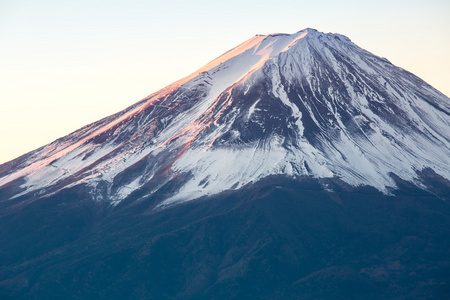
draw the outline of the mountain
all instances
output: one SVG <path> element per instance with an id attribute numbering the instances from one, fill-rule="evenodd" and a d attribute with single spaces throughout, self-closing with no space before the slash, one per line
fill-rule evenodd
<path id="1" fill-rule="evenodd" d="M 86 126 L 56 141 L 0 166 L 0 207 L 1 245 L 0 295 L 14 299 L 51 298 L 78 299 L 145 298 L 158 299 L 241 298 L 361 299 L 444 298 L 450 291 L 449 270 L 450 226 L 450 99 L 414 75 L 356 46 L 345 36 L 306 29 L 293 34 L 257 35 L 222 55 L 191 75 L 172 84 L 118 113 Z"/>

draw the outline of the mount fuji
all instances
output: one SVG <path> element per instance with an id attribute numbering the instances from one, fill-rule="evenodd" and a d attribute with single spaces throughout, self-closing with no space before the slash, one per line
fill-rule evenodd
<path id="1" fill-rule="evenodd" d="M 154 93 L 122 111 L 86 126 L 64 137 L 0 166 L 1 247 L 0 294 L 13 299 L 49 297 L 71 299 L 125 297 L 152 299 L 247 298 L 329 299 L 334 294 L 338 299 L 361 298 L 372 299 L 441 297 L 450 291 L 448 254 L 450 247 L 450 99 L 414 75 L 359 47 L 341 34 L 322 33 L 308 28 L 293 34 L 257 35 L 220 56 L 192 74 Z"/>

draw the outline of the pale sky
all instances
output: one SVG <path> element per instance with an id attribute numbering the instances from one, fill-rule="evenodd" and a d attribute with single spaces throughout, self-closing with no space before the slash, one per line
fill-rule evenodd
<path id="1" fill-rule="evenodd" d="M 167 0 L 163 1 L 133 0 L 0 0 L 0 163 L 8 161 L 48 143 L 94 121 L 119 111 L 161 88 L 193 72 L 221 54 L 255 35 L 283 32 L 292 33 L 308 27 L 321 31 L 344 34 L 361 47 L 377 55 L 388 58 L 392 63 L 417 75 L 446 95 L 450 97 L 450 0 L 404 1 L 321 1 L 281 0 L 275 1 L 253 0 L 230 0 L 218 2 L 207 0 Z"/>

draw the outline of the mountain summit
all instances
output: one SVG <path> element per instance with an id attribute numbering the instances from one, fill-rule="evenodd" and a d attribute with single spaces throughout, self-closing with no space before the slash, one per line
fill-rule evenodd
<path id="1" fill-rule="evenodd" d="M 351 186 L 370 185 L 386 194 L 397 188 L 393 176 L 427 189 L 420 175 L 424 169 L 450 180 L 450 102 L 448 98 L 412 74 L 358 47 L 343 35 L 321 33 L 311 28 L 292 34 L 257 35 L 222 55 L 191 75 L 176 82 L 118 113 L 86 126 L 54 142 L 0 166 L 0 187 L 8 189 L 7 198 L 42 198 L 67 188 L 82 185 L 95 200 L 116 204 L 141 189 L 140 198 L 149 197 L 171 182 L 172 190 L 159 200 L 165 205 L 239 188 L 269 176 L 282 174 L 291 177 L 338 178 Z"/>
<path id="2" fill-rule="evenodd" d="M 311 28 L 292 34 L 257 35 L 214 60 L 191 75 L 172 84 L 118 113 L 86 126 L 54 142 L 0 166 L 0 299 L 447 299 L 450 292 L 450 111 L 450 99 L 410 73 L 358 47 L 343 35 L 321 33 Z"/>

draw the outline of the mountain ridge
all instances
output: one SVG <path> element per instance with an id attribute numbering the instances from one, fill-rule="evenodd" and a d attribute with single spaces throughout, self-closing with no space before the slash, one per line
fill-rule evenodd
<path id="1" fill-rule="evenodd" d="M 46 146 L 0 166 L 0 188 L 10 186 L 18 179 L 22 182 L 14 197 L 33 194 L 40 197 L 79 184 L 89 184 L 94 199 L 120 202 L 135 190 L 146 186 L 150 194 L 182 173 L 188 173 L 189 178 L 165 203 L 173 203 L 236 188 L 274 174 L 284 174 L 288 176 L 338 177 L 353 185 L 369 184 L 386 193 L 395 187 L 395 183 L 390 176 L 391 172 L 420 186 L 417 172 L 427 167 L 446 179 L 450 179 L 449 158 L 450 138 L 446 129 L 450 124 L 450 100 L 413 75 L 356 46 L 347 37 L 337 34 L 325 34 L 308 28 L 291 35 L 281 34 L 257 35 L 223 54 L 192 74 L 154 93 L 122 111 L 86 126 Z M 122 186 L 115 184 L 124 173 L 130 178 Z M 139 173 L 132 174 L 139 164 L 145 165 Z M 382 153 L 381 148 L 386 148 L 388 153 Z"/>

